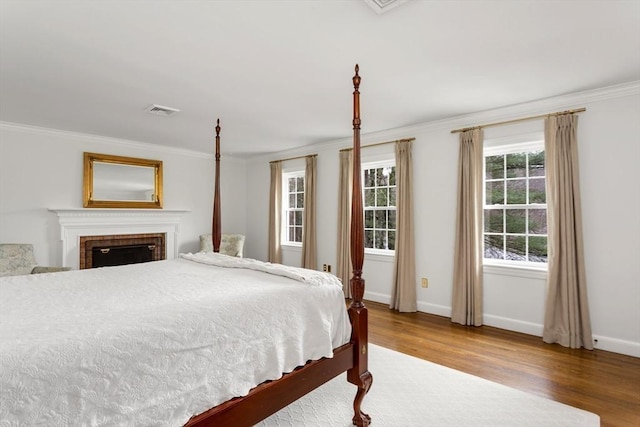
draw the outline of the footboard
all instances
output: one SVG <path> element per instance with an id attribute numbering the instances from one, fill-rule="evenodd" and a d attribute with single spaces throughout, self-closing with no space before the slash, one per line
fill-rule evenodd
<path id="1" fill-rule="evenodd" d="M 193 418 L 186 425 L 187 427 L 230 426 L 238 427 L 245 426 L 252 426 L 302 397 L 313 390 L 342 373 L 353 367 L 354 348 L 352 342 L 335 349 L 333 358 L 324 358 L 316 361 L 312 361 L 275 381 L 268 381 L 252 389 L 247 396 L 236 398 L 219 405 L 204 413 Z"/>

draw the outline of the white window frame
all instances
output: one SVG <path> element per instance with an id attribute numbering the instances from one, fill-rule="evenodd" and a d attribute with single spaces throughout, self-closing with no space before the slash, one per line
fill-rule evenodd
<path id="1" fill-rule="evenodd" d="M 293 211 L 297 211 L 301 212 L 301 221 L 302 219 L 301 227 L 304 233 L 304 208 L 289 208 L 289 197 L 291 193 L 289 191 L 289 179 L 303 178 L 303 183 L 305 176 L 305 170 L 292 170 L 290 171 L 283 171 L 282 176 L 282 220 L 281 241 L 281 245 L 293 246 L 296 247 L 302 247 L 302 241 L 298 242 L 289 240 L 289 230 L 290 224 L 289 217 L 289 213 Z M 303 201 L 304 199 L 304 184 L 302 189 Z M 296 191 L 296 193 L 300 193 L 300 191 Z"/>
<path id="2" fill-rule="evenodd" d="M 366 225 L 366 210 L 375 210 L 377 209 L 367 209 L 366 205 L 365 190 L 365 170 L 389 167 L 396 168 L 396 174 L 397 172 L 395 158 L 391 159 L 386 159 L 362 163 L 361 170 L 361 179 L 363 195 L 363 214 L 364 216 L 363 221 Z M 395 249 L 381 249 L 364 247 L 365 254 L 389 256 L 395 256 Z M 393 230 L 396 234 L 396 244 L 397 242 L 397 214 L 396 216 L 396 228 L 392 229 L 384 229 L 387 230 Z M 396 206 L 389 206 L 384 210 L 391 210 L 396 211 Z M 396 177 L 396 185 L 394 186 L 396 189 L 396 203 L 397 201 L 397 174 Z M 367 229 L 365 224 L 365 230 Z"/>
<path id="3" fill-rule="evenodd" d="M 544 141 L 541 135 L 536 135 L 536 137 L 525 142 L 513 142 L 509 143 L 507 139 L 501 138 L 500 140 L 490 141 L 485 145 L 483 152 L 483 170 L 482 174 L 483 186 L 483 209 L 482 238 L 483 246 L 482 250 L 483 258 L 483 265 L 489 267 L 489 271 L 496 267 L 513 269 L 547 271 L 548 262 L 521 261 L 484 258 L 484 220 L 485 222 L 484 213 L 487 208 L 486 201 L 486 158 L 491 156 L 545 150 Z M 525 204 L 512 204 L 490 205 L 494 207 L 506 209 L 512 208 L 517 209 L 539 209 L 543 208 L 547 211 L 547 203 L 527 203 Z M 528 221 L 525 221 L 525 231 L 524 236 L 529 238 Z M 548 235 L 532 234 L 530 236 L 543 236 L 548 237 Z M 527 168 L 527 182 L 529 177 Z M 506 181 L 510 179 L 505 177 Z"/>

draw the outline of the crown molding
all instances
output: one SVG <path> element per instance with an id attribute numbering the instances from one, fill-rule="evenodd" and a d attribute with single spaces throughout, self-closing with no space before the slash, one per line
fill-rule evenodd
<path id="1" fill-rule="evenodd" d="M 457 128 L 475 126 L 488 123 L 516 119 L 529 116 L 545 114 L 575 108 L 584 107 L 594 103 L 631 96 L 637 96 L 640 92 L 640 80 L 622 84 L 591 90 L 525 102 L 443 119 L 374 132 L 361 134 L 361 144 L 365 145 L 382 141 L 414 137 L 419 133 L 438 131 L 450 131 Z M 352 143 L 352 137 L 328 141 L 295 149 L 249 157 L 249 161 L 266 159 L 272 160 L 284 157 L 303 155 L 310 152 L 316 152 L 320 153 L 327 150 L 349 148 Z"/>
<path id="2" fill-rule="evenodd" d="M 109 137 L 92 134 L 56 129 L 16 123 L 12 122 L 0 121 L 0 130 L 15 131 L 34 135 L 47 136 L 56 135 L 72 139 L 88 140 L 97 143 L 117 145 L 130 148 L 146 150 L 152 150 L 174 154 L 202 158 L 214 158 L 214 154 L 168 146 L 137 141 Z"/>
<path id="3" fill-rule="evenodd" d="M 395 136 L 400 132 L 404 135 L 410 136 L 420 132 L 447 129 L 451 130 L 460 127 L 468 127 L 480 125 L 490 122 L 505 121 L 529 116 L 546 114 L 576 108 L 584 107 L 590 104 L 640 94 L 640 80 L 627 83 L 596 89 L 536 100 L 476 112 L 459 116 L 382 131 L 370 135 L 385 136 L 392 132 Z"/>
<path id="4" fill-rule="evenodd" d="M 537 115 L 574 108 L 584 107 L 590 104 L 640 94 L 640 80 L 622 84 L 520 103 L 434 121 L 426 122 L 362 134 L 360 142 L 364 145 L 381 141 L 414 137 L 416 134 L 429 131 L 450 130 L 458 128 L 476 126 L 490 122 L 505 121 L 533 115 Z M 139 149 L 152 149 L 171 154 L 177 154 L 201 158 L 213 159 L 215 154 L 154 144 L 61 130 L 0 121 L 0 130 L 16 130 L 21 132 L 42 135 L 59 135 L 102 143 L 116 144 Z M 311 145 L 283 151 L 238 157 L 225 156 L 228 160 L 249 161 L 270 160 L 307 154 L 311 152 L 348 148 L 352 143 L 352 136 L 339 139 L 321 142 Z"/>

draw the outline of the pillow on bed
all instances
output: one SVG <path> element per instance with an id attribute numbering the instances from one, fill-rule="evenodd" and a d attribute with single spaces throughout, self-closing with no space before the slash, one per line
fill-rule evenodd
<path id="1" fill-rule="evenodd" d="M 226 255 L 243 258 L 243 249 L 245 236 L 240 234 L 226 234 L 221 234 L 220 253 Z M 200 252 L 213 252 L 212 234 L 205 234 L 200 236 Z"/>

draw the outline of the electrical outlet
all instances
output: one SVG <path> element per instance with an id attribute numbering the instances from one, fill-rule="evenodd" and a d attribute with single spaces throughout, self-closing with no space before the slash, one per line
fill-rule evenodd
<path id="1" fill-rule="evenodd" d="M 428 288 L 428 279 L 426 278 L 422 278 L 421 280 L 421 284 L 422 288 Z"/>
<path id="2" fill-rule="evenodd" d="M 328 270 L 328 266 L 327 264 L 323 264 L 323 270 L 321 271 L 327 272 Z"/>
<path id="3" fill-rule="evenodd" d="M 323 271 L 326 272 L 331 272 L 331 265 L 327 264 L 323 264 Z"/>

